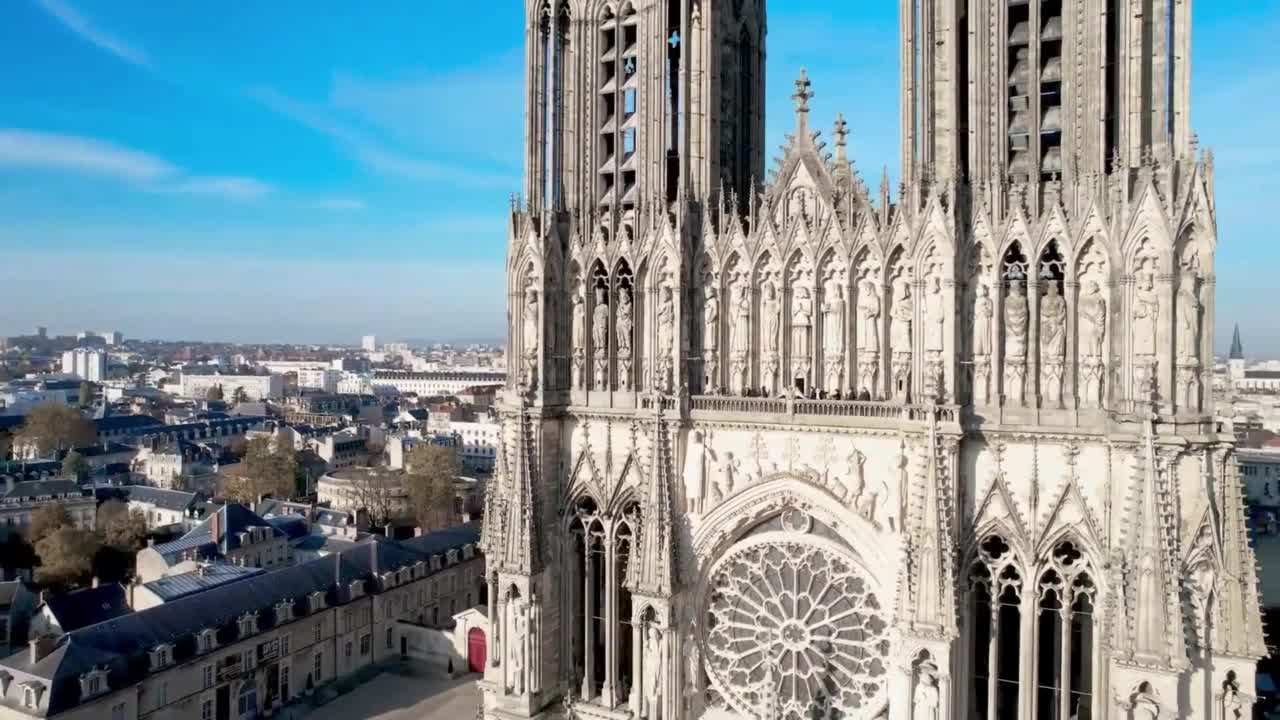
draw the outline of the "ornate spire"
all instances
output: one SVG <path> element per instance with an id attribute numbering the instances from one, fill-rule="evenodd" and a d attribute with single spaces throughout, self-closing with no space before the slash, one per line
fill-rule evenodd
<path id="1" fill-rule="evenodd" d="M 1234 360 L 1244 360 L 1242 340 L 1238 323 L 1236 323 L 1234 328 L 1233 337 L 1229 353 L 1229 359 Z"/>
<path id="2" fill-rule="evenodd" d="M 541 556 L 532 476 L 537 466 L 537 455 L 528 414 L 527 399 L 522 398 L 515 438 L 516 453 L 514 466 L 510 470 L 508 491 L 504 500 L 503 543 L 505 547 L 501 560 L 500 570 L 530 576 L 540 568 Z"/>
<path id="3" fill-rule="evenodd" d="M 638 535 L 638 552 L 639 564 L 634 591 L 645 596 L 665 598 L 671 596 L 673 589 L 674 553 L 672 526 L 673 517 L 671 494 L 672 472 L 671 441 L 668 424 L 662 414 L 661 397 L 655 395 L 656 416 L 654 420 L 653 438 L 654 456 L 650 470 L 648 487 L 642 510 L 641 525 Z"/>
<path id="4" fill-rule="evenodd" d="M 797 135 L 801 136 L 807 132 L 809 107 L 809 102 L 814 96 L 811 83 L 807 75 L 807 70 L 802 67 L 799 75 L 795 82 L 795 91 L 791 98 L 796 102 L 797 124 Z"/>

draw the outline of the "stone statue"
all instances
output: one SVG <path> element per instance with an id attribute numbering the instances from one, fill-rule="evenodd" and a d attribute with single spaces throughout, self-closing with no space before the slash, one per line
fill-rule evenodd
<path id="1" fill-rule="evenodd" d="M 1005 352 L 1006 358 L 1025 358 L 1027 351 L 1027 337 L 1029 314 L 1028 304 L 1021 281 L 1015 280 L 1011 284 L 1009 294 L 1005 302 Z"/>
<path id="2" fill-rule="evenodd" d="M 1157 295 L 1154 289 L 1153 278 L 1150 273 L 1144 273 L 1140 276 L 1135 293 L 1132 312 L 1133 322 L 1133 351 L 1135 355 L 1155 356 L 1157 343 L 1156 337 L 1159 315 L 1159 307 Z"/>
<path id="3" fill-rule="evenodd" d="M 845 351 L 845 302 L 842 289 L 834 279 L 828 283 L 825 293 L 823 312 L 823 344 L 828 355 L 842 355 Z"/>
<path id="4" fill-rule="evenodd" d="M 779 349 L 780 304 L 778 300 L 776 290 L 772 284 L 768 282 L 762 290 L 761 309 L 761 340 L 762 348 L 765 353 L 777 353 Z"/>
<path id="5" fill-rule="evenodd" d="M 925 345 L 926 351 L 940 352 L 944 349 L 945 327 L 946 314 L 944 296 L 941 285 L 941 280 L 936 274 L 930 277 L 929 293 L 925 303 L 925 308 L 927 319 Z"/>
<path id="6" fill-rule="evenodd" d="M 735 486 L 735 476 L 740 464 L 734 457 L 733 453 L 726 451 L 717 471 L 717 477 L 715 483 L 715 487 L 721 498 L 728 498 L 732 493 Z"/>
<path id="7" fill-rule="evenodd" d="M 1080 350 L 1083 357 L 1092 358 L 1102 358 L 1104 354 L 1105 336 L 1107 324 L 1107 304 L 1096 281 L 1091 280 L 1086 283 L 1084 296 L 1080 301 L 1080 333 L 1081 337 Z"/>
<path id="8" fill-rule="evenodd" d="M 703 306 L 704 322 L 703 345 L 704 350 L 714 350 L 718 348 L 719 331 L 719 302 L 715 286 L 709 285 L 705 288 Z"/>
<path id="9" fill-rule="evenodd" d="M 1148 682 L 1142 682 L 1132 699 L 1131 704 L 1133 720 L 1157 720 L 1160 715 L 1160 705 Z"/>
<path id="10" fill-rule="evenodd" d="M 651 624 L 647 628 L 645 634 L 643 662 L 643 671 L 644 675 L 642 688 L 644 715 L 649 720 L 661 720 L 662 716 L 661 696 L 662 678 L 665 672 L 665 659 L 663 651 L 661 635 L 657 627 Z"/>
<path id="11" fill-rule="evenodd" d="M 805 287 L 795 288 L 793 299 L 792 316 L 792 345 L 791 350 L 793 359 L 797 361 L 809 360 L 810 354 L 810 343 L 813 307 L 809 292 Z"/>
<path id="12" fill-rule="evenodd" d="M 912 351 L 911 332 L 912 314 L 910 286 L 905 279 L 900 279 L 894 285 L 894 294 L 890 322 L 890 350 L 895 353 L 908 353 Z"/>
<path id="13" fill-rule="evenodd" d="M 984 284 L 978 284 L 977 289 L 977 296 L 974 303 L 972 324 L 973 332 L 973 355 L 978 356 L 987 356 L 991 354 L 992 347 L 991 338 L 991 325 L 994 313 L 994 305 L 989 295 L 989 288 Z"/>
<path id="14" fill-rule="evenodd" d="M 856 503 L 865 490 L 866 485 L 865 478 L 865 468 L 866 456 L 855 447 L 847 459 L 851 481 L 849 492 L 851 502 Z"/>
<path id="15" fill-rule="evenodd" d="M 937 668 L 932 662 L 926 661 L 917 669 L 916 686 L 913 695 L 913 705 L 912 720 L 937 720 L 940 702 L 940 690 L 938 685 Z"/>
<path id="16" fill-rule="evenodd" d="M 538 299 L 537 291 L 532 287 L 527 290 L 523 324 L 523 349 L 526 356 L 536 357 L 538 350 L 540 329 Z"/>
<path id="17" fill-rule="evenodd" d="M 881 304 L 878 289 L 872 281 L 867 280 L 862 283 L 862 289 L 858 297 L 859 320 L 862 350 L 878 352 L 880 341 L 880 324 Z"/>
<path id="18" fill-rule="evenodd" d="M 673 334 L 675 323 L 675 312 L 672 289 L 664 286 L 661 291 L 662 297 L 657 314 L 659 352 L 665 357 L 672 352 Z"/>
<path id="19" fill-rule="evenodd" d="M 586 344 L 586 334 L 585 299 L 581 292 L 575 292 L 573 299 L 573 311 L 572 330 L 573 348 L 575 352 L 585 350 Z"/>
<path id="20" fill-rule="evenodd" d="M 1179 326 L 1179 359 L 1194 360 L 1199 358 L 1200 315 L 1202 308 L 1196 287 L 1197 281 L 1193 276 L 1184 280 L 1179 292 L 1178 312 L 1180 321 Z"/>
<path id="21" fill-rule="evenodd" d="M 608 350 L 609 309 L 605 289 L 597 286 L 596 291 L 595 306 L 593 311 L 592 340 L 595 352 L 600 355 L 606 354 Z"/>
<path id="22" fill-rule="evenodd" d="M 522 602 L 518 602 L 511 607 L 512 619 L 511 624 L 512 630 L 510 637 L 512 641 L 507 644 L 508 654 L 508 669 L 510 676 L 511 689 L 517 694 L 523 694 L 525 687 L 524 673 L 525 669 L 528 624 L 527 619 L 527 605 Z"/>
<path id="23" fill-rule="evenodd" d="M 1042 353 L 1046 362 L 1054 360 L 1060 361 L 1065 353 L 1066 335 L 1067 306 L 1065 300 L 1059 292 L 1057 281 L 1049 280 L 1046 294 L 1041 301 L 1041 313 L 1040 336 Z"/>
<path id="24" fill-rule="evenodd" d="M 629 289 L 623 287 L 619 292 L 619 301 L 616 322 L 618 349 L 618 356 L 623 357 L 630 356 L 631 352 L 633 329 L 634 325 L 632 311 L 632 303 Z"/>
<path id="25" fill-rule="evenodd" d="M 736 300 L 734 310 L 734 320 L 730 327 L 731 347 L 735 356 L 744 357 L 750 354 L 751 336 L 751 286 L 744 281 L 736 292 Z"/>
<path id="26" fill-rule="evenodd" d="M 706 488 L 706 456 L 707 452 L 702 432 L 695 430 L 691 435 L 690 443 L 686 453 L 683 476 L 687 511 L 692 514 L 702 514 Z"/>

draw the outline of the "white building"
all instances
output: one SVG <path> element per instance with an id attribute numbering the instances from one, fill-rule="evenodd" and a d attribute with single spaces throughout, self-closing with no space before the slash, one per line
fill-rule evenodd
<path id="1" fill-rule="evenodd" d="M 420 396 L 449 396 L 473 386 L 500 386 L 505 382 L 505 373 L 488 371 L 460 372 L 419 372 L 378 370 L 373 373 L 369 380 L 370 384 L 375 387 L 380 386 L 392 387 L 402 393 L 415 393 Z"/>
<path id="2" fill-rule="evenodd" d="M 322 367 L 298 370 L 297 375 L 298 387 L 302 389 L 315 389 L 330 393 L 336 393 L 339 383 L 343 376 L 342 371 L 331 368 Z"/>
<path id="3" fill-rule="evenodd" d="M 220 387 L 226 400 L 231 401 L 239 390 L 243 390 L 247 401 L 278 400 L 283 397 L 284 381 L 281 375 L 244 375 L 191 373 L 184 371 L 177 391 L 183 398 L 204 399 L 211 388 Z"/>
<path id="4" fill-rule="evenodd" d="M 448 431 L 458 439 L 457 452 L 460 463 L 468 473 L 490 474 L 494 468 L 500 434 L 500 425 L 495 422 L 448 422 Z"/>
<path id="5" fill-rule="evenodd" d="M 64 374 L 73 375 L 83 380 L 91 382 L 101 382 L 107 377 L 107 355 L 104 351 L 85 348 L 77 348 L 63 353 L 62 362 L 62 370 Z"/>
<path id="6" fill-rule="evenodd" d="M 123 344 L 124 340 L 123 333 L 117 330 L 110 330 L 108 331 L 104 331 L 101 335 L 107 346 L 118 346 Z"/>
<path id="7" fill-rule="evenodd" d="M 1246 497 L 1253 504 L 1271 507 L 1280 506 L 1280 447 L 1265 447 L 1261 448 L 1241 448 L 1237 450 L 1241 475 L 1245 484 Z"/>
<path id="8" fill-rule="evenodd" d="M 364 351 L 372 353 L 377 351 L 377 339 L 375 335 L 368 335 L 363 336 L 361 346 Z"/>

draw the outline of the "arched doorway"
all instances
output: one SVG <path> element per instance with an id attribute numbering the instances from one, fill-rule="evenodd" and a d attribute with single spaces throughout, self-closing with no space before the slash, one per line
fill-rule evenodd
<path id="1" fill-rule="evenodd" d="M 478 627 L 473 627 L 467 633 L 467 648 L 468 668 L 470 672 L 483 673 L 485 664 L 487 648 L 484 630 Z"/>

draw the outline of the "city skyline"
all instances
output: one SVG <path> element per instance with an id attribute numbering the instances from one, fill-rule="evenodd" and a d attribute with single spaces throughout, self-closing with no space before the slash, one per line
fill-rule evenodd
<path id="1" fill-rule="evenodd" d="M 0 282 L 10 291 L 0 335 L 26 334 L 39 324 L 57 328 L 118 327 L 131 337 L 205 337 L 238 342 L 355 342 L 365 332 L 391 337 L 500 337 L 505 309 L 503 286 L 508 196 L 519 188 L 522 136 L 520 3 L 510 0 L 478 17 L 470 7 L 393 4 L 375 16 L 335 3 L 324 13 L 295 2 L 260 8 L 205 8 L 189 2 L 145 10 L 86 0 L 30 0 L 0 8 L 0 59 L 25 71 L 0 78 L 0 214 Z M 1253 66 L 1280 23 L 1280 2 L 1238 8 L 1201 2 L 1195 6 L 1194 125 L 1217 159 L 1219 231 L 1216 350 L 1224 352 L 1238 321 L 1250 355 L 1280 353 L 1280 320 L 1249 312 L 1270 300 L 1266 269 L 1280 262 L 1280 250 L 1268 242 L 1266 202 L 1276 186 L 1277 150 L 1262 142 L 1276 101 L 1265 89 L 1280 81 L 1280 66 Z M 812 117 L 826 135 L 837 112 L 843 112 L 852 130 L 851 152 L 866 181 L 875 186 L 884 165 L 897 180 L 897 5 L 843 8 L 815 0 L 770 4 L 766 146 L 769 164 L 791 123 L 790 84 L 803 62 L 818 89 Z M 447 29 L 485 27 L 474 35 Z"/>

